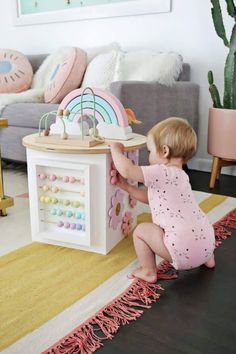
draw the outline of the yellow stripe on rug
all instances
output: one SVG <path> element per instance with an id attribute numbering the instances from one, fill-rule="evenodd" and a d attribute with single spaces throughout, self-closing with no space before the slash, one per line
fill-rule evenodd
<path id="1" fill-rule="evenodd" d="M 78 250 L 37 243 L 33 243 L 9 254 L 0 258 L 0 272 L 1 286 L 0 307 L 1 318 L 0 325 L 1 340 L 0 343 L 0 350 L 5 348 L 20 338 L 38 327 L 65 309 L 101 284 L 106 280 L 129 264 L 136 257 L 132 242 L 132 237 L 124 239 L 107 256 Z"/>
<path id="2" fill-rule="evenodd" d="M 1 351 L 16 341 L 48 321 L 96 288 L 105 281 L 125 267 L 136 258 L 132 242 L 132 238 L 128 237 L 122 241 L 106 256 L 88 252 L 44 244 L 36 243 L 26 246 L 0 258 L 0 276 L 1 282 L 0 311 L 1 315 L 0 328 L 1 337 L 0 346 Z M 207 195 L 205 199 L 200 204 L 201 208 L 207 213 L 221 203 L 225 201 L 226 197 L 211 195 Z M 150 221 L 150 214 L 144 213 L 139 216 L 138 222 L 146 221 Z"/>
<path id="3" fill-rule="evenodd" d="M 217 195 L 210 195 L 210 196 L 201 202 L 199 204 L 200 208 L 204 211 L 203 212 L 207 213 L 213 209 L 220 204 L 224 202 L 227 198 L 227 196 Z"/>

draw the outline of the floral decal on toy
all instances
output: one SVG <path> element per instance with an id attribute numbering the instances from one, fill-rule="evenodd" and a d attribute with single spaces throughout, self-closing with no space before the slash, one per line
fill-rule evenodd
<path id="1" fill-rule="evenodd" d="M 121 227 L 123 235 L 126 237 L 129 235 L 132 229 L 133 220 L 132 213 L 128 211 L 127 213 L 126 211 L 122 220 L 122 224 Z"/>
<path id="2" fill-rule="evenodd" d="M 109 211 L 108 214 L 110 218 L 109 222 L 109 226 L 115 230 L 122 219 L 122 215 L 124 208 L 124 201 L 123 203 L 124 197 L 124 193 L 119 190 L 117 190 L 113 196 L 112 195 L 111 202 L 112 206 Z"/>

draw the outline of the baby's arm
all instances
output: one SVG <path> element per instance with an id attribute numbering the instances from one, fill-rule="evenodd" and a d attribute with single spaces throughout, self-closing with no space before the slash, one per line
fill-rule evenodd
<path id="1" fill-rule="evenodd" d="M 147 188 L 145 187 L 144 189 L 139 188 L 136 186 L 129 184 L 126 179 L 119 174 L 118 173 L 117 179 L 115 185 L 117 186 L 125 191 L 130 194 L 130 196 L 141 202 L 148 204 L 149 204 L 148 201 Z"/>
<path id="2" fill-rule="evenodd" d="M 139 201 L 144 203 L 149 204 L 148 199 L 147 189 L 146 188 L 142 189 L 135 186 L 131 185 L 128 184 L 128 188 L 126 190 L 131 196 Z"/>
<path id="3" fill-rule="evenodd" d="M 132 179 L 138 182 L 144 182 L 144 178 L 143 173 L 141 167 L 136 165 L 123 154 L 124 148 L 124 146 L 120 143 L 112 143 L 111 146 L 111 152 L 113 160 L 114 163 L 116 168 L 121 175 L 122 176 L 127 179 Z"/>

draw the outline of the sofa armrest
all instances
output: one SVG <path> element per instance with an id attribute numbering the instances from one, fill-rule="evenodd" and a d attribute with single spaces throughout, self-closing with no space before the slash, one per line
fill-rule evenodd
<path id="1" fill-rule="evenodd" d="M 135 113 L 138 119 L 142 121 L 142 124 L 138 125 L 132 125 L 133 131 L 145 135 L 155 124 L 164 119 L 172 116 L 181 117 L 187 119 L 194 128 L 197 133 L 198 129 L 198 112 L 199 90 L 199 85 L 189 82 L 176 82 L 173 86 L 169 87 L 155 82 L 131 81 L 119 81 L 111 83 L 110 91 L 120 100 L 125 108 L 131 108 Z M 141 163 L 147 163 L 147 157 L 141 154 Z"/>

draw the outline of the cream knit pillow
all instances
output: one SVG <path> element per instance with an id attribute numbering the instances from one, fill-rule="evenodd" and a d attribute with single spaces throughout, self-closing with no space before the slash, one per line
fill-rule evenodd
<path id="1" fill-rule="evenodd" d="M 88 87 L 95 87 L 105 89 L 109 89 L 110 84 L 114 81 L 120 80 L 121 76 L 121 64 L 123 56 L 123 52 L 115 49 L 108 52 L 99 54 L 100 55 L 95 56 L 93 60 L 88 64 L 81 87 L 83 88 Z"/>

